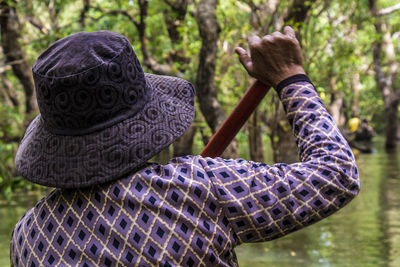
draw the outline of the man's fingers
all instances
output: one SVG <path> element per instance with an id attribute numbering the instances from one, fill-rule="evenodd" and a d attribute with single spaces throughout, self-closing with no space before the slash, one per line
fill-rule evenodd
<path id="1" fill-rule="evenodd" d="M 253 66 L 251 58 L 246 51 L 246 50 L 240 47 L 236 47 L 235 50 L 239 57 L 239 59 L 242 64 L 246 69 L 249 73 L 252 72 L 252 68 Z"/>
<path id="2" fill-rule="evenodd" d="M 262 39 L 262 40 L 264 43 L 273 42 L 274 38 L 272 35 L 265 35 Z"/>
<path id="3" fill-rule="evenodd" d="M 270 35 L 273 37 L 284 37 L 284 36 L 281 32 L 277 31 L 275 32 L 274 32 Z"/>
<path id="4" fill-rule="evenodd" d="M 260 37 L 254 34 L 250 36 L 249 40 L 249 44 L 250 48 L 253 47 L 260 45 L 261 41 Z"/>
<path id="5" fill-rule="evenodd" d="M 289 36 L 293 38 L 296 38 L 295 31 L 289 26 L 285 26 L 283 32 L 284 34 Z"/>

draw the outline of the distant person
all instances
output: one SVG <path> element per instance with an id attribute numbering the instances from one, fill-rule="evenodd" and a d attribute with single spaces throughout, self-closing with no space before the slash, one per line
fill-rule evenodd
<path id="1" fill-rule="evenodd" d="M 361 119 L 358 117 L 354 115 L 349 119 L 348 123 L 349 129 L 351 133 L 353 133 L 357 132 L 358 129 L 361 123 Z"/>
<path id="2" fill-rule="evenodd" d="M 281 163 L 271 165 L 239 159 L 206 158 L 192 155 L 175 158 L 165 165 L 146 162 L 152 157 L 179 138 L 191 124 L 194 116 L 194 90 L 190 83 L 178 78 L 148 74 L 144 72 L 128 40 L 120 34 L 107 31 L 77 33 L 57 41 L 40 55 L 33 67 L 37 96 L 41 114 L 36 117 L 28 128 L 16 154 L 16 168 L 23 177 L 33 182 L 57 188 L 26 213 L 16 225 L 11 239 L 11 261 L 14 266 L 237 266 L 234 248 L 244 242 L 268 241 L 280 237 L 314 223 L 330 215 L 348 203 L 359 192 L 359 180 L 355 161 L 351 150 L 332 119 L 303 69 L 301 48 L 291 27 L 285 27 L 283 33 L 277 32 L 260 38 L 254 35 L 249 42 L 251 56 L 242 48 L 236 49 L 241 62 L 250 75 L 267 84 L 274 86 L 284 106 L 299 148 L 301 162 L 288 165 Z"/>
<path id="3" fill-rule="evenodd" d="M 375 134 L 374 130 L 373 129 L 369 124 L 367 119 L 363 119 L 355 135 L 355 141 L 360 141 L 371 142 L 373 137 Z"/>

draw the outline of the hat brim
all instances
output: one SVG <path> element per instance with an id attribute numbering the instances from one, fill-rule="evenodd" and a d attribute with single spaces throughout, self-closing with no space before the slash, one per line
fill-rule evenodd
<path id="1" fill-rule="evenodd" d="M 147 85 L 151 87 L 153 91 L 151 99 L 140 112 L 108 128 L 89 134 L 77 136 L 56 135 L 47 130 L 40 115 L 35 118 L 29 126 L 18 149 L 15 162 L 18 173 L 26 179 L 38 184 L 52 187 L 65 188 L 80 188 L 111 181 L 127 175 L 180 137 L 192 123 L 195 111 L 194 104 L 194 91 L 190 83 L 180 78 L 149 74 L 145 74 Z"/>

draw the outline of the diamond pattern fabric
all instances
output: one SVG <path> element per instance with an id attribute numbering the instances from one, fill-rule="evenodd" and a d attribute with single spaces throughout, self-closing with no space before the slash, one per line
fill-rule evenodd
<path id="1" fill-rule="evenodd" d="M 298 81 L 287 86 L 280 91 L 280 96 L 297 141 L 301 162 L 293 164 L 279 164 L 271 165 L 239 159 L 206 158 L 199 156 L 186 156 L 172 159 L 167 165 L 149 164 L 139 171 L 113 182 L 82 189 L 56 189 L 23 216 L 14 229 L 11 242 L 11 261 L 14 266 L 238 266 L 234 248 L 242 243 L 266 241 L 280 237 L 316 222 L 330 215 L 348 203 L 360 190 L 357 170 L 352 152 L 310 82 Z"/>

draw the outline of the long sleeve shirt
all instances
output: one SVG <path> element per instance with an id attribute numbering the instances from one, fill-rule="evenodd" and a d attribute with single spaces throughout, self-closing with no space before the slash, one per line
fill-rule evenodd
<path id="1" fill-rule="evenodd" d="M 150 164 L 138 171 L 113 182 L 82 189 L 56 189 L 41 200 L 20 219 L 13 232 L 11 243 L 11 260 L 13 266 L 209 266 L 237 266 L 234 248 L 242 243 L 266 241 L 280 237 L 316 222 L 330 215 L 348 203 L 359 191 L 358 173 L 353 155 L 347 143 L 324 106 L 313 86 L 305 75 L 296 75 L 278 85 L 278 91 L 294 133 L 301 162 L 290 164 L 279 163 L 272 165 L 240 159 L 209 158 L 198 156 L 189 156 L 174 158 L 167 165 Z"/>

